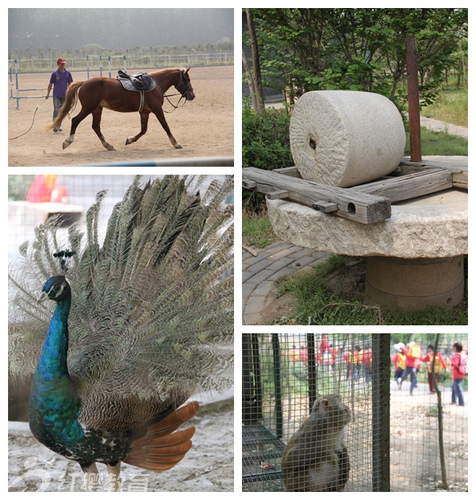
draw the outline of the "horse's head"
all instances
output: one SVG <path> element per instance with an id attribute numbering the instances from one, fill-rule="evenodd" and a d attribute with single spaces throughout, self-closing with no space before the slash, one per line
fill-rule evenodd
<path id="1" fill-rule="evenodd" d="M 182 97 L 183 97 L 187 100 L 193 100 L 195 97 L 191 83 L 189 73 L 190 67 L 186 69 L 180 69 L 180 78 L 179 82 L 175 86 L 176 90 L 181 93 Z"/>

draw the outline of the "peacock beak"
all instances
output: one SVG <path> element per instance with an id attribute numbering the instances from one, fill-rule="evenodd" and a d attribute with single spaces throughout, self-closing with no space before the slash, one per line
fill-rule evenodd
<path id="1" fill-rule="evenodd" d="M 42 291 L 40 295 L 39 295 L 37 299 L 37 303 L 38 303 L 42 302 L 48 298 L 48 294 L 44 291 Z"/>

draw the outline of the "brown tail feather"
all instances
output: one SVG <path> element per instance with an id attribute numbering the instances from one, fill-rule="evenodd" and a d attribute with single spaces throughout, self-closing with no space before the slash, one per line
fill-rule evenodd
<path id="1" fill-rule="evenodd" d="M 153 456 L 172 456 L 176 454 L 188 451 L 191 446 L 191 439 L 195 431 L 195 427 L 190 427 L 190 428 L 165 436 L 151 440 L 146 439 L 148 435 L 135 442 L 125 461 L 125 462 L 136 461 L 142 458 L 146 455 Z"/>
<path id="2" fill-rule="evenodd" d="M 192 402 L 179 408 L 167 417 L 148 429 L 147 435 L 150 439 L 151 436 L 156 437 L 170 434 L 173 432 L 184 423 L 194 417 L 198 410 L 199 406 L 198 402 Z"/>
<path id="3" fill-rule="evenodd" d="M 145 435 L 133 443 L 133 447 L 124 462 L 147 470 L 158 471 L 162 471 L 170 469 L 180 462 L 192 446 L 191 439 L 195 431 L 194 426 L 181 431 L 174 432 L 178 427 L 193 417 L 196 413 L 198 409 L 198 403 L 192 402 L 178 409 L 165 419 L 150 427 Z"/>

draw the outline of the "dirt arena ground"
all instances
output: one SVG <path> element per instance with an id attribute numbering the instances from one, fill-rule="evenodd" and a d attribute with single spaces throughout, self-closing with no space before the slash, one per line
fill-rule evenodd
<path id="1" fill-rule="evenodd" d="M 58 166 L 124 162 L 139 160 L 157 160 L 204 157 L 232 157 L 234 142 L 234 107 L 233 66 L 222 67 L 192 68 L 190 74 L 196 97 L 193 101 L 187 102 L 185 106 L 165 115 L 171 131 L 183 149 L 174 149 L 156 118 L 151 114 L 147 133 L 136 143 L 126 146 L 126 138 L 140 131 L 140 118 L 138 113 L 119 113 L 104 109 L 100 127 L 106 139 L 115 147 L 116 151 L 107 151 L 102 145 L 91 127 L 92 118 L 88 117 L 78 126 L 74 143 L 64 151 L 61 144 L 69 134 L 70 122 L 63 122 L 63 132 L 43 131 L 52 123 L 53 101 L 40 98 L 20 100 L 19 110 L 15 108 L 16 100 L 10 98 L 10 89 L 16 95 L 15 87 L 9 86 L 9 147 L 8 156 L 9 166 Z M 35 91 L 22 92 L 21 95 L 45 96 L 49 78 L 49 73 L 19 75 L 19 87 L 25 89 L 44 89 Z M 71 72 L 75 81 L 87 79 L 86 72 Z M 163 111 L 173 111 L 172 106 L 165 101 Z M 71 116 L 76 116 L 80 109 L 78 104 Z M 131 74 L 141 69 L 127 69 Z M 26 133 L 34 120 L 32 129 Z M 171 99 L 174 104 L 177 96 Z"/>

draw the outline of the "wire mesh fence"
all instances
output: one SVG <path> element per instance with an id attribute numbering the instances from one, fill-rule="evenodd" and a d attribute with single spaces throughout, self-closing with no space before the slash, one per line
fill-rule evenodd
<path id="1" fill-rule="evenodd" d="M 440 374 L 436 392 L 426 391 L 428 361 L 422 362 L 416 385 L 409 396 L 409 377 L 399 383 L 394 379 L 393 346 L 398 343 L 417 342 L 424 346 L 436 340 L 435 335 L 412 336 L 408 335 L 396 336 L 384 334 L 276 334 L 243 334 L 242 471 L 242 491 L 382 491 L 431 491 L 441 488 L 463 490 L 467 487 L 467 419 L 465 407 L 451 406 L 451 373 Z M 437 336 L 440 346 L 444 345 L 444 357 L 451 358 L 453 342 L 460 339 L 466 347 L 467 336 L 441 335 Z M 442 403 L 442 448 L 447 459 L 445 469 L 441 466 L 439 449 L 438 400 Z M 350 409 L 351 419 L 347 423 L 346 408 Z M 424 360 L 427 354 L 425 349 L 420 358 Z M 323 397 L 336 394 L 340 398 Z M 347 468 L 346 453 L 350 464 Z"/>
<path id="2" fill-rule="evenodd" d="M 108 193 L 103 201 L 101 214 L 104 227 L 115 205 L 120 201 L 133 182 L 135 175 L 8 175 L 8 181 L 9 201 L 8 206 L 9 234 L 8 243 L 9 259 L 14 258 L 18 253 L 18 248 L 26 240 L 33 240 L 36 227 L 44 223 L 52 216 L 60 214 L 64 222 L 65 234 L 72 223 L 78 223 L 84 231 L 86 224 L 86 213 L 90 206 L 95 204 L 97 192 L 104 190 Z M 227 176 L 221 175 L 196 178 L 200 183 L 200 189 L 202 193 L 213 179 L 217 179 L 223 182 Z M 142 184 L 161 176 L 152 175 L 142 176 Z M 192 182 L 191 189 L 197 184 Z"/>

